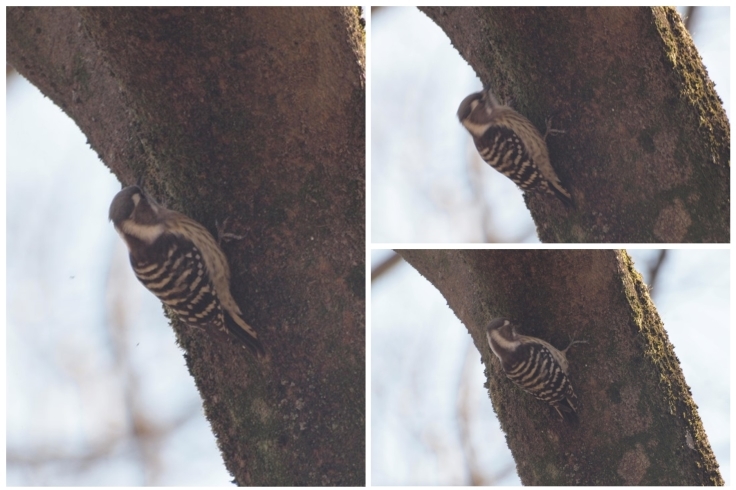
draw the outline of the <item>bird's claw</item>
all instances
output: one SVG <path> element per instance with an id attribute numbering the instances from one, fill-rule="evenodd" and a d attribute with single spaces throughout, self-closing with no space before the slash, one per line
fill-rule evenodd
<path id="1" fill-rule="evenodd" d="M 218 245 L 221 245 L 222 241 L 240 240 L 246 237 L 238 235 L 231 233 L 226 232 L 227 224 L 229 217 L 223 221 L 222 226 L 216 220 L 216 227 L 218 234 Z"/>

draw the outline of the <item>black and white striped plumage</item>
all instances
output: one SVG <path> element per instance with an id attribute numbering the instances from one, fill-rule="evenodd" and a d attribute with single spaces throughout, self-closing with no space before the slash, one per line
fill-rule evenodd
<path id="1" fill-rule="evenodd" d="M 486 330 L 487 340 L 492 351 L 500 361 L 507 377 L 524 390 L 554 407 L 563 419 L 567 416 L 568 420 L 577 419 L 577 399 L 568 376 L 568 363 L 565 354 L 571 345 L 584 341 L 573 341 L 563 352 L 543 340 L 533 337 L 517 334 L 515 325 L 509 320 L 504 318 L 498 318 L 491 321 Z"/>
<path id="2" fill-rule="evenodd" d="M 554 195 L 567 205 L 573 204 L 570 193 L 563 187 L 550 162 L 546 139 L 529 120 L 510 107 L 499 103 L 490 91 L 471 94 L 462 101 L 457 114 L 460 121 L 472 136 L 476 147 L 482 158 L 494 168 L 511 179 L 515 183 L 524 190 L 541 191 Z M 547 132 L 554 131 L 548 128 Z"/>
<path id="3" fill-rule="evenodd" d="M 164 208 L 147 195 L 138 186 L 130 186 L 120 191 L 114 198 L 110 207 L 109 216 L 116 230 L 127 244 L 130 254 L 130 261 L 136 277 L 184 322 L 191 326 L 201 328 L 213 328 L 230 332 L 257 355 L 264 355 L 264 350 L 256 331 L 243 320 L 241 311 L 230 292 L 230 272 L 227 259 L 217 243 L 207 229 L 197 222 L 180 213 Z"/>

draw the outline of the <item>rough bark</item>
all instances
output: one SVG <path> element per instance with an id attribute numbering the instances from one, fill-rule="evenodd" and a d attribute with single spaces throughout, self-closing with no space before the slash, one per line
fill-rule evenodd
<path id="1" fill-rule="evenodd" d="M 576 208 L 568 210 L 546 197 L 527 194 L 526 200 L 542 242 L 599 242 L 622 243 L 655 242 L 730 242 L 730 126 L 720 101 L 690 37 L 674 8 L 425 8 L 421 10 L 443 29 L 461 55 L 475 70 L 485 86 L 489 86 L 502 98 L 514 97 L 515 107 L 542 130 L 547 116 L 554 113 L 554 126 L 567 132 L 548 139 L 552 163 L 575 199 Z"/>
<path id="2" fill-rule="evenodd" d="M 253 9 L 210 8 L 204 9 L 8 8 L 7 60 L 76 121 L 103 162 L 127 185 L 142 179 L 146 189 L 169 207 L 182 211 L 214 230 L 215 221 L 229 217 L 229 230 L 246 238 L 223 245 L 233 270 L 233 292 L 248 321 L 259 329 L 270 358 L 260 363 L 239 348 L 173 322 L 226 464 L 238 484 L 268 485 L 363 485 L 365 481 L 365 390 L 364 245 L 365 106 L 364 33 L 357 8 Z"/>
<path id="3" fill-rule="evenodd" d="M 516 463 L 519 476 L 525 485 L 700 485 L 723 484 L 714 456 L 672 346 L 645 286 L 625 251 L 396 250 L 443 294 L 451 308 L 466 326 L 486 366 L 487 388 Z M 554 409 L 526 394 L 508 380 L 486 342 L 484 328 L 492 318 L 501 316 L 515 319 L 526 334 L 541 338 L 562 349 L 572 336 L 589 342 L 574 346 L 568 353 L 571 379 L 579 399 L 579 424 L 563 423 Z"/>

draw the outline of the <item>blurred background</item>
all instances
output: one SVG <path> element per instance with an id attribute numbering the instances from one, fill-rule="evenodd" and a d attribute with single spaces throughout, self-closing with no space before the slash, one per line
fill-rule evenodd
<path id="1" fill-rule="evenodd" d="M 509 180 L 480 159 L 470 136 L 457 120 L 456 113 L 459 104 L 469 94 L 483 88 L 474 71 L 452 46 L 443 31 L 418 9 L 410 7 L 382 7 L 373 9 L 371 69 L 371 224 L 372 243 L 538 242 L 536 230 L 520 190 Z M 695 43 L 728 114 L 730 106 L 729 7 L 679 7 Z"/>
<path id="2" fill-rule="evenodd" d="M 484 385 L 486 381 L 480 356 L 467 331 L 447 305 L 443 296 L 425 279 L 392 251 L 373 249 L 371 258 L 373 272 L 371 296 L 371 472 L 373 485 L 520 485 L 514 463 Z M 730 484 L 730 402 L 729 323 L 730 250 L 629 250 L 637 269 L 651 288 L 651 295 L 674 347 L 726 484 Z"/>

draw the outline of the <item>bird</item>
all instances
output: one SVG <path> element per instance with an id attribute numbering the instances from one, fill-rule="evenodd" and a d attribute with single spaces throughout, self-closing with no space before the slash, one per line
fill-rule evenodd
<path id="1" fill-rule="evenodd" d="M 138 280 L 165 304 L 188 326 L 203 329 L 211 328 L 229 332 L 258 357 L 265 356 L 265 350 L 256 330 L 243 319 L 241 310 L 232 295 L 230 287 L 230 270 L 227 258 L 212 235 L 203 225 L 183 214 L 160 205 L 137 185 L 124 187 L 114 198 L 109 209 L 109 217 L 118 233 L 127 245 L 131 266 Z"/>

